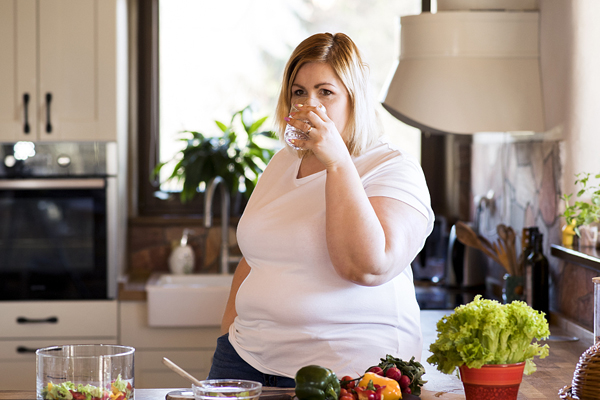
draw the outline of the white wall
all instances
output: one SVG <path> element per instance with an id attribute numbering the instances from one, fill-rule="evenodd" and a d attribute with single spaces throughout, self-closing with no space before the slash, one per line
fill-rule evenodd
<path id="1" fill-rule="evenodd" d="M 582 172 L 600 173 L 600 23 L 600 0 L 541 0 L 539 4 L 541 16 L 541 64 L 544 98 L 546 130 L 560 133 L 564 140 L 562 144 L 562 193 L 570 193 L 575 191 L 573 183 L 575 173 Z"/>

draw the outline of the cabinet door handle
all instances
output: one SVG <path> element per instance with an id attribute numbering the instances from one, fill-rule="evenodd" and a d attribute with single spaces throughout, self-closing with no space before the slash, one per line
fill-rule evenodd
<path id="1" fill-rule="evenodd" d="M 52 130 L 51 117 L 50 118 L 51 112 L 51 107 L 52 95 L 49 91 L 45 96 L 46 102 L 46 132 L 51 134 Z"/>
<path id="2" fill-rule="evenodd" d="M 21 324 L 38 323 L 51 323 L 53 324 L 58 323 L 58 317 L 53 316 L 53 317 L 44 318 L 38 319 L 34 319 L 23 317 L 18 317 L 17 319 L 17 323 Z"/>
<path id="3" fill-rule="evenodd" d="M 20 354 L 30 353 L 34 353 L 38 350 L 35 348 L 30 348 L 23 346 L 19 346 L 16 348 L 16 352 Z"/>
<path id="4" fill-rule="evenodd" d="M 24 111 L 24 125 L 23 130 L 25 134 L 29 134 L 30 132 L 30 125 L 28 121 L 28 108 L 30 97 L 29 93 L 24 93 L 23 97 Z"/>

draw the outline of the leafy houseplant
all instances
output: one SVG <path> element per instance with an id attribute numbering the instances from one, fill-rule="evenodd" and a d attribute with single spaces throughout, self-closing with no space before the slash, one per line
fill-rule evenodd
<path id="1" fill-rule="evenodd" d="M 532 343 L 533 339 L 542 340 L 550 335 L 548 324 L 542 312 L 536 311 L 521 301 L 514 301 L 508 304 L 502 304 L 496 301 L 483 299 L 479 295 L 468 304 L 457 307 L 452 315 L 443 317 L 437 324 L 437 341 L 430 345 L 431 356 L 426 360 L 433 365 L 437 365 L 438 370 L 446 374 L 460 371 L 460 377 L 463 383 L 467 400 L 516 400 L 523 373 L 527 375 L 532 373 L 537 369 L 532 359 L 536 356 L 543 358 L 549 354 L 548 344 L 541 346 L 537 343 Z"/>
<path id="2" fill-rule="evenodd" d="M 576 176 L 575 185 L 581 185 L 581 189 L 577 192 L 576 197 L 579 198 L 584 195 L 591 195 L 590 202 L 577 200 L 572 204 L 570 202 L 574 194 L 563 195 L 562 199 L 565 203 L 565 211 L 560 215 L 566 219 L 567 225 L 574 225 L 574 231 L 579 237 L 581 236 L 580 227 L 594 223 L 599 221 L 600 217 L 600 186 L 588 186 L 591 173 L 578 173 Z M 593 177 L 599 179 L 600 173 Z"/>
<path id="3" fill-rule="evenodd" d="M 457 307 L 452 315 L 443 317 L 437 324 L 438 338 L 429 348 L 433 354 L 427 361 L 436 366 L 438 370 L 446 374 L 451 374 L 464 365 L 470 368 L 479 368 L 487 364 L 508 364 L 526 362 L 524 373 L 528 375 L 537 370 L 533 361 L 534 355 L 544 359 L 549 353 L 548 346 L 532 342 L 533 338 L 540 340 L 549 336 L 549 327 L 544 313 L 534 310 L 523 301 L 514 301 L 508 304 L 502 304 L 494 300 L 483 299 L 478 294 L 472 302 Z"/>
<path id="4" fill-rule="evenodd" d="M 223 178 L 232 195 L 239 193 L 242 182 L 245 187 L 244 195 L 248 198 L 256 185 L 259 176 L 275 152 L 274 147 L 263 147 L 254 140 L 260 136 L 274 139 L 275 135 L 273 131 L 258 131 L 268 117 L 254 120 L 250 106 L 235 112 L 228 126 L 219 121 L 215 121 L 223 134 L 219 137 L 210 137 L 196 131 L 183 131 L 186 137 L 179 139 L 186 142 L 186 147 L 179 152 L 171 160 L 157 164 L 153 172 L 153 177 L 157 176 L 163 168 L 173 165 L 172 172 L 165 182 L 173 180 L 183 181 L 183 188 L 180 194 L 180 199 L 183 204 L 190 201 L 197 195 L 201 182 L 207 184 L 211 179 L 219 176 Z"/>

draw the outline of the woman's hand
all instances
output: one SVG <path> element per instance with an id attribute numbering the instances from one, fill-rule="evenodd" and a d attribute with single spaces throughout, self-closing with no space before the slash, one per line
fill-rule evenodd
<path id="1" fill-rule="evenodd" d="M 296 105 L 302 111 L 291 113 L 291 118 L 285 119 L 289 124 L 308 134 L 310 140 L 302 140 L 294 139 L 293 144 L 303 150 L 312 151 L 318 160 L 324 165 L 327 170 L 334 168 L 342 163 L 351 162 L 351 159 L 346 144 L 335 124 L 327 115 L 324 109 L 315 106 L 305 105 Z M 303 122 L 308 119 L 309 123 Z"/>

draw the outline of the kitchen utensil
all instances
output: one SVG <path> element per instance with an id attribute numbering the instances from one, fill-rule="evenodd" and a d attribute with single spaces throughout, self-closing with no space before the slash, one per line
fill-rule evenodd
<path id="1" fill-rule="evenodd" d="M 122 400 L 129 400 L 133 398 L 134 375 L 134 355 L 135 349 L 131 347 L 114 345 L 63 345 L 38 349 L 36 353 L 37 372 L 36 383 L 37 399 L 51 399 L 56 398 L 54 395 L 59 388 L 66 390 L 73 385 L 76 389 L 70 389 L 78 393 L 78 396 L 89 396 L 91 389 L 95 393 L 93 397 L 107 398 L 111 395 L 118 396 L 123 396 Z M 120 393 L 112 391 L 113 385 Z"/>
<path id="2" fill-rule="evenodd" d="M 199 386 L 201 385 L 201 381 L 198 380 L 182 368 L 167 358 L 165 356 L 163 359 L 163 364 L 164 364 L 169 368 L 180 375 L 181 376 L 191 381 L 194 385 Z"/>
<path id="3" fill-rule="evenodd" d="M 459 220 L 455 225 L 456 227 L 456 234 L 459 241 L 465 245 L 479 249 L 485 254 L 496 262 L 501 263 L 492 244 L 488 240 L 482 236 L 475 233 L 469 226 Z"/>
<path id="4" fill-rule="evenodd" d="M 501 263 L 506 269 L 509 274 L 514 275 L 517 273 L 517 263 L 515 245 L 515 241 L 516 239 L 514 230 L 510 227 L 500 223 L 497 227 L 497 232 L 499 237 L 497 249 L 497 253 L 502 263 Z"/>

